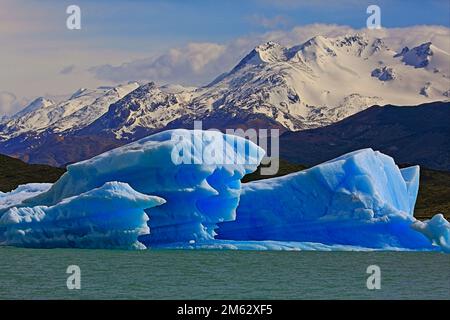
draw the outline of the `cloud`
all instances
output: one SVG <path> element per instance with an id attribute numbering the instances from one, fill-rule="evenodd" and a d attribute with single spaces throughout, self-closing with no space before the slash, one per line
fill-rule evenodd
<path id="1" fill-rule="evenodd" d="M 71 65 L 67 66 L 61 69 L 59 73 L 63 75 L 65 75 L 69 74 L 73 72 L 75 68 L 75 65 Z"/>
<path id="2" fill-rule="evenodd" d="M 398 50 L 405 46 L 412 47 L 430 41 L 437 47 L 449 53 L 450 53 L 450 28 L 439 26 L 421 25 L 423 26 L 415 26 L 404 28 L 385 28 L 378 30 L 373 30 L 376 36 L 383 38 L 387 44 L 391 46 L 394 49 Z"/>
<path id="3" fill-rule="evenodd" d="M 267 41 L 274 41 L 286 46 L 292 46 L 300 44 L 317 35 L 332 37 L 342 36 L 347 34 L 364 33 L 382 38 L 392 49 L 400 51 L 404 46 L 413 47 L 425 42 L 430 41 L 443 50 L 450 52 L 450 44 L 448 40 L 450 33 L 450 28 L 438 26 L 419 26 L 403 28 L 393 28 L 377 30 L 355 29 L 348 26 L 324 24 L 313 24 L 294 27 L 289 30 L 277 30 L 235 39 L 224 44 L 214 43 L 191 43 L 183 47 L 174 48 L 156 57 L 137 60 L 116 66 L 108 65 L 102 65 L 89 69 L 98 79 L 119 82 L 136 80 L 178 83 L 186 85 L 205 85 L 222 73 L 228 71 L 254 47 Z"/>
<path id="4" fill-rule="evenodd" d="M 96 66 L 89 69 L 97 79 L 114 82 L 137 81 L 149 81 L 166 82 L 197 86 L 207 84 L 219 75 L 229 70 L 252 49 L 256 46 L 269 40 L 278 42 L 287 46 L 291 46 L 301 43 L 318 34 L 333 36 L 352 32 L 352 28 L 333 25 L 321 25 L 320 24 L 294 28 L 288 31 L 274 31 L 238 38 L 223 44 L 207 42 L 201 43 L 190 43 L 183 47 L 173 48 L 158 56 L 140 59 L 114 66 L 110 64 Z"/>
<path id="5" fill-rule="evenodd" d="M 189 85 L 204 85 L 222 73 L 228 71 L 255 46 L 271 39 L 287 46 L 299 44 L 318 34 L 333 36 L 359 31 L 346 26 L 321 24 L 294 27 L 295 23 L 303 24 L 307 21 L 335 21 L 336 12 L 350 15 L 354 12 L 360 12 L 363 24 L 365 16 L 360 0 L 325 1 L 271 0 L 252 1 L 251 5 L 239 6 L 239 13 L 234 5 L 209 6 L 199 3 L 192 6 L 186 6 L 166 1 L 112 1 L 101 1 L 77 0 L 82 10 L 83 27 L 81 31 L 66 30 L 66 8 L 70 1 L 18 0 L 0 0 L 0 37 L 3 45 L 0 54 L 0 90 L 31 100 L 36 97 L 45 95 L 66 94 L 80 87 L 94 87 L 132 80 L 142 80 L 177 83 Z M 440 48 L 450 52 L 450 46 L 448 28 L 421 26 L 409 28 L 380 30 L 388 35 L 394 49 L 406 45 L 410 47 L 429 40 Z M 428 0 L 427 5 L 415 5 L 414 10 L 402 10 L 400 3 L 391 6 L 399 12 L 407 12 L 394 25 L 410 24 L 416 21 L 447 24 L 442 12 L 448 12 L 448 1 Z M 419 16 L 423 6 L 427 8 L 429 14 Z M 380 0 L 376 4 L 385 3 L 391 5 L 392 1 Z M 241 17 L 248 19 L 245 24 Z M 360 26 L 360 21 L 352 24 Z M 309 19 L 302 19 L 307 14 Z"/>
<path id="6" fill-rule="evenodd" d="M 206 76 L 210 77 L 218 70 L 215 64 L 216 60 L 224 54 L 226 47 L 220 44 L 206 43 L 190 43 L 183 47 L 179 48 L 172 48 L 165 53 L 155 58 L 140 59 L 129 63 L 125 63 L 118 66 L 113 66 L 109 64 L 97 66 L 89 69 L 100 79 L 118 82 L 133 80 L 153 80 L 173 82 L 177 82 L 185 84 L 189 83 L 191 84 L 199 81 L 203 81 Z"/>
<path id="7" fill-rule="evenodd" d="M 0 115 L 12 115 L 16 113 L 22 108 L 23 108 L 25 102 L 21 100 L 18 99 L 13 93 L 5 91 L 0 91 Z"/>
<path id="8" fill-rule="evenodd" d="M 277 15 L 273 17 L 270 18 L 263 15 L 255 14 L 248 17 L 248 21 L 253 24 L 259 26 L 263 27 L 267 29 L 272 29 L 278 27 L 285 27 L 289 25 L 290 24 L 290 20 L 288 18 L 281 15 Z"/>

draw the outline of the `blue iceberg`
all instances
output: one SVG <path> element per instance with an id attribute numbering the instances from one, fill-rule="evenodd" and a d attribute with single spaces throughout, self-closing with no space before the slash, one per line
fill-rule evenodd
<path id="1" fill-rule="evenodd" d="M 441 214 L 428 221 L 417 221 L 413 215 L 419 184 L 419 166 L 399 169 L 391 157 L 370 149 L 355 151 L 306 170 L 281 177 L 241 184 L 241 180 L 246 174 L 255 171 L 265 152 L 255 144 L 243 138 L 214 131 L 171 130 L 153 135 L 85 161 L 70 165 L 66 173 L 53 185 L 27 185 L 9 194 L 0 194 L 0 244 L 35 247 L 227 249 L 258 250 L 425 250 L 450 251 L 450 225 Z"/>
<path id="2" fill-rule="evenodd" d="M 416 221 L 413 214 L 419 183 L 419 166 L 402 169 L 398 168 L 391 157 L 367 148 L 347 154 L 304 171 L 277 178 L 255 181 L 243 185 L 240 202 L 235 221 L 220 223 L 217 239 L 246 241 L 263 240 L 310 242 L 332 245 L 336 244 L 377 249 L 406 249 L 429 250 L 434 249 L 432 242 L 448 250 L 448 241 L 430 241 L 426 235 L 427 228 L 412 227 Z M 439 229 L 440 234 L 446 234 L 446 240 L 450 230 L 448 222 Z"/>
<path id="3" fill-rule="evenodd" d="M 149 229 L 147 225 L 148 218 L 143 209 L 149 208 L 163 204 L 164 200 L 160 198 L 139 193 L 126 184 L 117 182 L 108 182 L 101 187 L 76 196 L 67 198 L 53 206 L 44 206 L 13 208 L 6 212 L 0 219 L 0 230 L 3 234 L 2 243 L 6 245 L 25 247 L 52 248 L 59 247 L 140 249 L 146 247 L 137 240 L 140 235 L 149 233 Z"/>
<path id="4" fill-rule="evenodd" d="M 442 214 L 437 214 L 431 218 L 433 219 L 422 221 L 416 221 L 413 223 L 412 228 L 424 234 L 435 246 L 439 246 L 444 252 L 450 253 L 450 223 L 446 220 Z"/>
<path id="5" fill-rule="evenodd" d="M 19 204 L 24 200 L 38 195 L 44 192 L 49 190 L 53 184 L 47 183 L 28 183 L 30 184 L 22 185 L 18 186 L 15 190 L 6 193 L 0 192 L 0 215 L 9 208 Z"/>
<path id="6" fill-rule="evenodd" d="M 263 150 L 248 140 L 243 138 L 214 131 L 188 130 L 170 130 L 147 137 L 138 141 L 102 154 L 91 159 L 68 166 L 67 171 L 48 191 L 23 202 L 21 206 L 53 206 L 66 198 L 75 196 L 101 186 L 109 181 L 117 181 L 128 184 L 131 188 L 142 194 L 159 196 L 167 201 L 164 205 L 145 210 L 150 218 L 148 224 L 152 232 L 138 239 L 146 246 L 154 244 L 208 240 L 214 239 L 217 223 L 235 219 L 235 211 L 239 201 L 241 185 L 240 179 L 248 173 L 255 171 L 264 154 Z"/>

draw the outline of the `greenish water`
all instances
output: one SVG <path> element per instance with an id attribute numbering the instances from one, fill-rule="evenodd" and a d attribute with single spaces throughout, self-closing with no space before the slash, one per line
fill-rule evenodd
<path id="1" fill-rule="evenodd" d="M 0 251 L 0 299 L 7 299 L 346 299 L 450 299 L 450 255 L 435 253 L 397 252 L 273 252 L 239 251 L 186 251 L 164 250 L 129 251 L 85 250 L 41 250 L 8 248 L 2 247 Z M 370 265 L 378 265 L 381 269 L 381 290 L 368 290 L 366 286 L 366 268 Z M 67 277 L 66 270 L 68 265 L 78 265 L 81 270 L 81 290 L 68 290 L 66 284 Z"/>

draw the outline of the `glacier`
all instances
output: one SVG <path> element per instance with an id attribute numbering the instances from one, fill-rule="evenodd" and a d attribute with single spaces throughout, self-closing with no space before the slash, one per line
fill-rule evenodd
<path id="1" fill-rule="evenodd" d="M 242 184 L 241 179 L 247 174 L 256 170 L 264 155 L 263 149 L 246 139 L 214 131 L 186 130 L 177 129 L 158 133 L 84 161 L 69 165 L 65 174 L 54 184 L 36 184 L 24 185 L 9 193 L 0 193 L 0 244 L 17 246 L 50 248 L 57 247 L 139 249 L 149 248 L 269 250 L 365 250 L 418 250 L 450 252 L 450 224 L 440 213 L 427 221 L 417 221 L 413 214 L 419 187 L 420 169 L 416 166 L 400 169 L 391 157 L 371 149 L 357 150 L 303 171 L 280 177 L 260 180 Z"/>

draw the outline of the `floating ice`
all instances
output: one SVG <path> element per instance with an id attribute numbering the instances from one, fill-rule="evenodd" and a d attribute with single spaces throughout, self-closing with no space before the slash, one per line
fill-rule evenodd
<path id="1" fill-rule="evenodd" d="M 48 185 L 28 185 L 8 194 L 0 194 L 0 207 L 15 205 L 0 218 L 0 242 L 11 245 L 38 247 L 131 248 L 235 249 L 248 250 L 436 250 L 449 251 L 450 224 L 440 214 L 428 221 L 418 222 L 413 215 L 419 184 L 419 166 L 399 169 L 390 156 L 368 149 L 352 152 L 304 171 L 281 177 L 241 184 L 240 179 L 246 174 L 255 170 L 263 155 L 263 150 L 246 139 L 210 131 L 173 130 L 156 134 L 85 161 L 68 166 L 67 172 L 47 191 Z"/>
<path id="2" fill-rule="evenodd" d="M 49 183 L 30 183 L 25 185 L 21 185 L 14 190 L 10 192 L 5 192 L 7 193 L 0 192 L 0 217 L 2 212 L 4 212 L 8 208 L 19 204 L 25 199 L 33 197 L 50 189 L 50 187 L 53 185 Z"/>
<path id="3" fill-rule="evenodd" d="M 270 240 L 262 241 L 253 241 L 249 240 L 245 241 L 227 240 L 216 240 L 208 240 L 191 243 L 187 243 L 183 242 L 179 243 L 161 244 L 156 246 L 156 248 L 163 249 L 183 249 L 202 250 L 206 249 L 221 250 L 232 250 L 273 251 L 374 251 L 377 249 L 371 249 L 363 247 L 357 246 L 341 245 L 337 244 L 333 245 L 328 245 L 320 243 L 284 241 L 274 241 Z M 396 248 L 389 248 L 392 250 L 399 250 Z"/>
<path id="4" fill-rule="evenodd" d="M 432 244 L 423 233 L 428 234 L 438 246 L 448 242 L 449 225 L 439 220 L 434 224 L 436 217 L 425 226 L 412 228 L 414 221 L 413 212 L 419 184 L 419 170 L 417 166 L 399 170 L 391 157 L 368 148 L 347 154 L 307 170 L 282 177 L 252 182 L 243 185 L 236 221 L 220 223 L 217 238 L 221 239 L 245 241 L 250 240 L 267 240 L 311 242 L 333 245 L 337 244 L 379 249 L 401 248 L 406 249 L 433 249 Z M 415 230 L 425 230 L 420 233 Z"/>
<path id="5" fill-rule="evenodd" d="M 108 181 L 117 181 L 128 183 L 136 192 L 163 197 L 168 203 L 146 211 L 150 217 L 149 224 L 151 231 L 149 235 L 140 237 L 140 241 L 146 245 L 184 241 L 214 239 L 216 224 L 223 221 L 234 220 L 236 208 L 238 204 L 241 186 L 240 180 L 245 174 L 255 171 L 265 152 L 256 145 L 246 139 L 213 131 L 187 130 L 172 130 L 156 134 L 97 156 L 92 159 L 67 166 L 67 171 L 53 186 L 49 191 L 34 198 L 25 200 L 22 206 L 54 205 L 65 198 L 75 196 L 101 186 Z"/>
<path id="6" fill-rule="evenodd" d="M 98 248 L 146 248 L 137 239 L 139 235 L 150 233 L 146 222 L 148 218 L 144 211 L 145 208 L 149 208 L 163 204 L 165 201 L 161 198 L 142 194 L 135 191 L 127 184 L 115 182 L 108 182 L 98 189 L 94 189 L 74 197 L 67 198 L 55 205 L 50 207 L 44 206 L 13 208 L 6 212 L 0 219 L 0 240 L 3 244 L 24 247 L 52 248 L 57 247 Z"/>
<path id="7" fill-rule="evenodd" d="M 431 220 L 421 221 L 415 221 L 412 227 L 416 230 L 422 233 L 431 240 L 433 244 L 441 247 L 443 251 L 450 253 L 450 223 L 444 218 L 442 214 L 436 214 Z"/>

